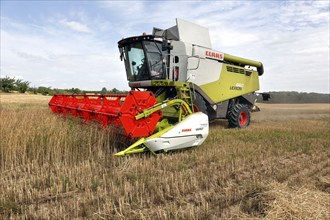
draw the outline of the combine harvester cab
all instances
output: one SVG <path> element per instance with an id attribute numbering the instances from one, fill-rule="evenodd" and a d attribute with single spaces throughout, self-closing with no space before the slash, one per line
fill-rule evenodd
<path id="1" fill-rule="evenodd" d="M 131 90 L 127 95 L 54 95 L 49 104 L 53 112 L 83 118 L 86 123 L 97 122 L 102 124 L 104 128 L 110 127 L 118 133 L 128 137 L 136 142 L 115 155 L 121 156 L 148 151 L 155 153 L 191 147 L 201 145 L 209 134 L 209 121 L 217 119 L 228 119 L 230 127 L 245 128 L 250 124 L 250 114 L 255 109 L 259 109 L 255 106 L 256 96 L 255 91 L 259 90 L 259 78 L 263 73 L 263 66 L 261 62 L 251 60 L 234 56 L 213 50 L 211 46 L 208 29 L 177 18 L 177 25 L 164 30 L 155 27 L 151 35 L 142 35 L 123 39 L 118 42 L 121 60 L 124 61 L 127 77 Z"/>

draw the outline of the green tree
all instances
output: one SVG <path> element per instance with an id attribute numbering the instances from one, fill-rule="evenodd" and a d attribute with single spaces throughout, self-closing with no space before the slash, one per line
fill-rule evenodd
<path id="1" fill-rule="evenodd" d="M 101 91 L 101 94 L 106 94 L 107 92 L 107 90 L 104 86 Z"/>
<path id="2" fill-rule="evenodd" d="M 109 92 L 112 94 L 119 94 L 120 92 L 118 89 L 114 88 Z"/>
<path id="3" fill-rule="evenodd" d="M 28 90 L 30 82 L 26 81 L 22 81 L 21 79 L 17 79 L 15 83 L 16 87 L 20 93 L 24 93 Z"/>
<path id="4" fill-rule="evenodd" d="M 42 94 L 43 95 L 48 95 L 50 93 L 51 89 L 52 88 L 48 87 L 39 86 L 37 90 L 37 92 Z"/>
<path id="5" fill-rule="evenodd" d="M 38 93 L 38 89 L 34 87 L 30 87 L 28 90 L 28 91 L 34 93 L 32 94 L 37 94 Z"/>
<path id="6" fill-rule="evenodd" d="M 81 94 L 81 90 L 78 88 L 73 88 L 69 90 L 69 93 L 77 94 Z"/>
<path id="7" fill-rule="evenodd" d="M 9 92 L 15 88 L 15 79 L 13 78 L 11 78 L 7 76 L 4 78 L 0 78 L 0 80 L 1 90 L 5 92 Z"/>

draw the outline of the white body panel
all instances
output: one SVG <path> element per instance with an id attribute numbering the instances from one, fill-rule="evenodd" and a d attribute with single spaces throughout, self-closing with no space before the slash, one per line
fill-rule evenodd
<path id="1" fill-rule="evenodd" d="M 194 66 L 198 65 L 198 68 L 194 69 L 189 69 L 188 67 L 188 81 L 194 83 L 199 86 L 204 85 L 208 83 L 214 82 L 220 79 L 220 75 L 222 68 L 222 63 L 214 61 L 215 60 L 205 59 L 199 59 L 199 61 L 199 65 L 198 63 L 196 64 L 195 62 L 198 62 L 198 60 L 194 62 L 190 62 L 193 59 L 190 59 L 189 62 L 189 66 Z"/>
<path id="2" fill-rule="evenodd" d="M 177 26 L 179 35 L 179 40 L 183 42 L 201 46 L 204 47 L 211 48 L 211 43 L 208 28 L 203 27 L 193 23 L 180 19 L 176 19 Z"/>
<path id="3" fill-rule="evenodd" d="M 223 53 L 211 49 L 211 43 L 208 29 L 206 28 L 181 19 L 176 19 L 177 25 L 171 28 L 171 37 L 175 36 L 178 38 L 170 42 L 173 47 L 171 51 L 171 63 L 170 79 L 173 80 L 172 73 L 174 68 L 178 68 L 179 72 L 179 77 L 175 81 L 185 81 L 192 82 L 199 86 L 214 82 L 219 80 L 222 67 L 222 61 L 224 57 Z M 175 56 L 179 62 L 175 63 L 173 61 Z"/>
<path id="4" fill-rule="evenodd" d="M 201 47 L 194 45 L 192 48 L 192 56 L 188 58 L 188 69 L 187 67 L 188 76 L 187 81 L 192 82 L 199 86 L 214 82 L 219 80 L 222 68 L 222 62 L 218 62 L 223 59 L 224 55 L 223 53 L 213 50 L 207 48 Z M 187 49 L 189 47 L 186 45 Z"/>
<path id="5" fill-rule="evenodd" d="M 179 149 L 201 145 L 204 141 L 208 135 L 209 131 L 209 127 L 208 116 L 202 112 L 198 112 L 192 114 L 182 121 L 176 125 L 170 130 L 158 138 L 154 138 L 147 140 L 145 144 L 152 150 L 156 152 L 156 151 L 165 150 L 163 151 Z"/>

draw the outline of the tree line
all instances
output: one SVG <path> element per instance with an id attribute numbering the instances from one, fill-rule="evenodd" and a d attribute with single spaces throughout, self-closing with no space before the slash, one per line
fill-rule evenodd
<path id="1" fill-rule="evenodd" d="M 48 87 L 41 86 L 37 87 L 30 87 L 30 82 L 19 79 L 11 78 L 7 76 L 0 79 L 0 89 L 4 92 L 11 92 L 16 91 L 22 93 L 29 92 L 29 93 L 46 95 L 63 94 L 84 94 L 88 93 L 113 94 L 118 94 L 127 93 L 127 91 L 122 91 L 115 88 L 109 90 L 104 87 L 100 90 L 92 91 L 81 90 L 78 88 L 64 89 L 60 89 Z M 330 94 L 312 93 L 301 92 L 289 91 L 284 91 L 282 92 L 269 92 L 270 98 L 268 101 L 264 101 L 262 95 L 258 96 L 257 100 L 258 102 L 275 103 L 330 103 Z"/>
<path id="2" fill-rule="evenodd" d="M 0 87 L 1 91 L 6 93 L 15 92 L 24 93 L 29 92 L 29 93 L 46 95 L 63 94 L 77 94 L 96 93 L 107 94 L 111 93 L 112 94 L 116 94 L 127 93 L 127 91 L 122 91 L 115 88 L 108 90 L 108 89 L 104 87 L 100 90 L 91 91 L 87 90 L 80 90 L 79 88 L 63 89 L 54 88 L 42 86 L 36 87 L 30 87 L 31 82 L 27 81 L 23 81 L 22 79 L 17 79 L 6 76 L 7 77 L 1 78 L 0 79 Z"/>
<path id="3" fill-rule="evenodd" d="M 274 103 L 330 103 L 330 94 L 314 93 L 315 92 L 309 93 L 305 92 L 287 91 L 283 91 L 281 92 L 268 92 L 269 96 L 270 94 L 270 99 L 267 101 L 263 100 L 263 98 L 260 94 L 257 99 L 257 102 Z"/>
<path id="4" fill-rule="evenodd" d="M 30 82 L 21 80 L 22 79 L 19 79 L 11 78 L 7 76 L 4 78 L 0 78 L 0 80 L 1 90 L 4 92 L 17 91 L 21 93 L 25 93 L 29 88 Z"/>

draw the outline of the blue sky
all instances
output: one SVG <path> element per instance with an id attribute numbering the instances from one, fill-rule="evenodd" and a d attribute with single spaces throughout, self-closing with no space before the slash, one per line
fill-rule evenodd
<path id="1" fill-rule="evenodd" d="M 167 28 L 175 25 L 175 18 L 180 18 L 209 28 L 213 49 L 230 54 L 260 61 L 264 63 L 265 73 L 260 79 L 261 91 L 297 91 L 329 93 L 329 0 L 324 1 L 1 1 L 1 77 L 7 76 L 19 78 L 30 81 L 32 86 L 49 86 L 53 88 L 69 88 L 76 87 L 87 90 L 99 90 L 103 87 L 109 88 L 128 89 L 124 66 L 119 57 L 117 42 L 124 37 L 139 35 L 144 32 L 151 33 L 153 27 Z"/>

